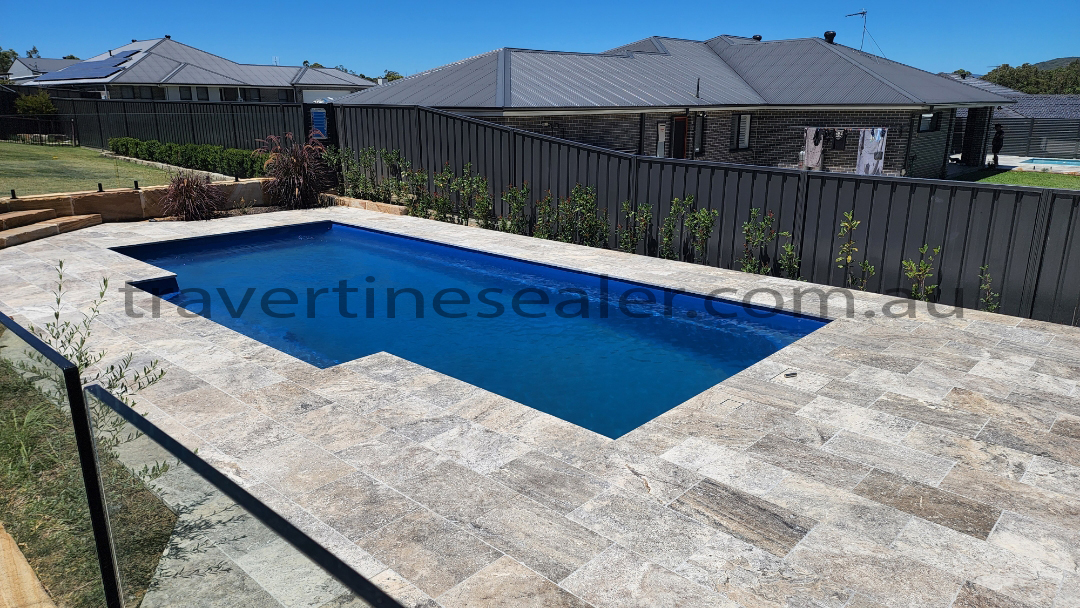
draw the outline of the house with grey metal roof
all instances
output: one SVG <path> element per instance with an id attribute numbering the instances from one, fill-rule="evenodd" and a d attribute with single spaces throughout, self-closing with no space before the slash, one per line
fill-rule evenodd
<path id="1" fill-rule="evenodd" d="M 57 71 L 80 61 L 76 59 L 60 59 L 44 58 L 16 57 L 6 73 L 0 73 L 0 79 L 10 80 L 16 84 L 21 84 L 44 74 Z"/>
<path id="2" fill-rule="evenodd" d="M 241 64 L 175 41 L 168 37 L 132 42 L 99 55 L 38 77 L 27 83 L 31 85 L 100 92 L 102 98 L 189 101 L 306 102 L 329 101 L 376 85 L 370 81 L 337 69 L 291 66 Z"/>
<path id="3" fill-rule="evenodd" d="M 857 166 L 856 138 L 861 129 L 887 129 L 883 170 L 884 174 L 943 177 L 957 109 L 986 113 L 1011 99 L 836 43 L 833 32 L 824 37 L 768 41 L 755 37 L 722 36 L 702 41 L 652 37 L 600 53 L 585 53 L 502 48 L 335 100 L 343 105 L 409 105 L 443 109 L 518 128 L 632 153 L 796 168 L 805 161 L 807 132 L 829 134 L 820 169 L 851 172 Z"/>

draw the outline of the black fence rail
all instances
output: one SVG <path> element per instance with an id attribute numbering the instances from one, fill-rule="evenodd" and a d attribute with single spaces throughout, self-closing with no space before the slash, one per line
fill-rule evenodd
<path id="1" fill-rule="evenodd" d="M 995 118 L 992 123 L 1002 125 L 1005 132 L 1004 143 L 1001 155 L 1075 159 L 1080 158 L 1080 119 L 1020 118 L 1011 119 Z M 953 140 L 952 154 L 962 152 L 962 139 L 966 118 L 957 118 L 956 130 L 960 135 Z M 995 132 L 992 128 L 988 134 L 988 146 L 994 136 Z"/>
<path id="2" fill-rule="evenodd" d="M 706 264 L 737 269 L 745 247 L 742 227 L 754 208 L 775 214 L 777 230 L 787 231 L 801 258 L 801 276 L 808 281 L 840 287 L 845 280 L 837 265 L 838 225 L 845 210 L 864 222 L 854 234 L 857 248 L 878 270 L 866 288 L 879 293 L 907 295 L 912 283 L 902 272 L 902 259 L 918 259 L 920 246 L 943 246 L 937 264 L 938 302 L 976 308 L 979 299 L 980 269 L 986 266 L 1005 314 L 1076 325 L 1080 298 L 1080 192 L 936 180 L 861 176 L 637 156 L 574 143 L 427 108 L 388 106 L 336 106 L 339 145 L 356 150 L 366 147 L 400 150 L 413 167 L 435 172 L 447 165 L 458 173 L 468 164 L 489 181 L 498 216 L 510 212 L 500 197 L 512 185 L 530 184 L 532 203 L 548 192 L 561 199 L 578 183 L 596 188 L 598 207 L 613 227 L 607 244 L 616 246 L 615 226 L 625 222 L 621 209 L 623 201 L 652 208 L 652 224 L 637 253 L 656 255 L 659 225 L 670 210 L 672 199 L 694 195 L 697 206 L 718 211 L 718 223 L 707 244 Z M 774 242 L 773 260 L 786 238 Z M 677 245 L 688 251 L 688 237 Z"/>
<path id="3" fill-rule="evenodd" d="M 298 135 L 306 134 L 303 104 L 273 104 L 265 103 L 142 101 L 69 99 L 53 99 L 60 118 L 74 121 L 81 145 L 105 149 L 111 137 L 132 137 L 143 140 L 156 140 L 164 143 L 220 145 L 227 148 L 256 149 L 267 136 L 291 133 Z"/>
<path id="4" fill-rule="evenodd" d="M 77 130 L 74 119 L 68 118 L 6 115 L 0 115 L 0 140 L 37 145 L 60 146 L 75 146 L 79 145 Z"/>

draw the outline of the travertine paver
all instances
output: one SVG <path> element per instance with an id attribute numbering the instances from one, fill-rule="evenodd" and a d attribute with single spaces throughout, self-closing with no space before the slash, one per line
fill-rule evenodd
<path id="1" fill-rule="evenodd" d="M 321 370 L 200 317 L 182 316 L 175 306 L 140 293 L 133 298 L 139 318 L 125 317 L 121 295 L 113 291 L 93 340 L 113 358 L 132 351 L 137 362 L 159 359 L 168 372 L 165 380 L 139 395 L 140 411 L 402 602 L 411 606 L 832 606 L 839 607 L 1013 606 L 1080 607 L 1080 329 L 972 311 L 940 318 L 916 304 L 914 317 L 886 318 L 881 313 L 886 296 L 856 292 L 851 319 L 835 295 L 834 322 L 615 441 L 385 353 Z M 65 319 L 92 300 L 99 277 L 109 275 L 111 286 L 162 274 L 107 247 L 326 219 L 698 293 L 731 286 L 735 297 L 765 286 L 787 297 L 806 284 L 353 209 L 335 208 L 190 223 L 108 224 L 0 250 L 0 309 L 25 324 L 48 321 L 56 260 L 64 259 L 71 292 Z M 254 531 L 202 539 L 196 562 L 213 565 L 219 557 L 234 565 L 226 574 L 204 576 L 198 584 L 224 602 L 231 587 L 235 605 L 350 605 L 333 581 L 314 575 L 270 534 Z M 151 605 L 184 591 L 165 578 Z"/>

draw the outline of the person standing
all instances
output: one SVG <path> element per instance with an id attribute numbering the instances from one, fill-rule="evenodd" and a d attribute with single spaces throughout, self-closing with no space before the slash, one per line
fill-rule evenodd
<path id="1" fill-rule="evenodd" d="M 1004 131 L 1002 125 L 999 123 L 995 125 L 995 134 L 992 143 L 993 162 L 991 166 L 994 168 L 998 168 L 999 162 L 999 153 L 1003 147 L 1004 139 Z"/>

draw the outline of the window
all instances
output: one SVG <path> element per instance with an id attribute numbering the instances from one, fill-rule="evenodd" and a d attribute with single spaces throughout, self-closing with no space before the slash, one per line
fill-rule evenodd
<path id="1" fill-rule="evenodd" d="M 750 138 L 751 118 L 751 114 L 737 114 L 732 116 L 731 129 L 732 133 L 731 146 L 733 150 L 749 149 L 750 145 Z"/>
<path id="2" fill-rule="evenodd" d="M 693 151 L 696 155 L 702 153 L 704 146 L 704 130 L 705 114 L 696 114 L 694 122 Z"/>
<path id="3" fill-rule="evenodd" d="M 655 156 L 662 158 L 666 156 L 667 144 L 668 125 L 667 122 L 657 122 L 657 137 L 656 152 Z"/>
<path id="4" fill-rule="evenodd" d="M 292 91 L 285 89 L 281 89 L 277 91 L 277 100 L 280 102 L 292 102 Z"/>
<path id="5" fill-rule="evenodd" d="M 179 95 L 181 100 L 191 100 L 192 96 L 191 87 L 189 86 L 180 86 L 179 89 Z"/>
<path id="6" fill-rule="evenodd" d="M 166 100 L 166 91 L 164 87 L 152 87 L 152 98 L 155 100 Z"/>
<path id="7" fill-rule="evenodd" d="M 936 112 L 934 113 L 924 113 L 920 115 L 918 131 L 921 132 L 929 132 L 938 131 L 940 128 L 941 112 Z"/>
<path id="8" fill-rule="evenodd" d="M 221 97 L 223 101 L 238 101 L 238 89 L 229 87 L 231 88 L 224 88 L 220 89 Z"/>
<path id="9" fill-rule="evenodd" d="M 153 87 L 147 86 L 139 86 L 139 98 L 146 100 L 152 100 L 154 96 Z"/>
<path id="10" fill-rule="evenodd" d="M 197 99 L 201 101 L 209 101 L 208 91 L 208 87 L 196 87 Z"/>
<path id="11" fill-rule="evenodd" d="M 243 96 L 243 101 L 256 102 L 261 101 L 261 97 L 259 89 L 250 88 L 248 89 L 242 89 L 241 92 Z"/>
<path id="12" fill-rule="evenodd" d="M 118 91 L 119 97 L 123 99 L 135 99 L 135 94 L 134 87 L 130 86 L 119 86 Z"/>

